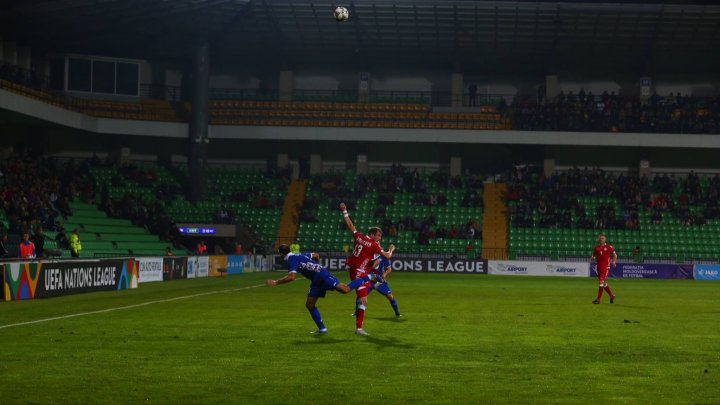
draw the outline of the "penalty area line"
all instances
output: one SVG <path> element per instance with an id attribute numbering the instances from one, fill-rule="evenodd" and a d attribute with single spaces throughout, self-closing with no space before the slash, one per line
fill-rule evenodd
<path id="1" fill-rule="evenodd" d="M 142 303 L 100 310 L 79 313 L 60 316 L 30 321 L 16 323 L 4 325 L 0 325 L 0 329 L 4 329 L 14 327 L 41 323 L 72 318 L 77 317 L 104 313 L 135 308 L 156 304 L 164 303 L 181 300 L 194 298 L 209 295 L 233 292 L 257 288 L 265 285 L 263 284 L 232 289 L 207 292 L 184 296 L 176 297 L 160 300 L 151 301 Z"/>

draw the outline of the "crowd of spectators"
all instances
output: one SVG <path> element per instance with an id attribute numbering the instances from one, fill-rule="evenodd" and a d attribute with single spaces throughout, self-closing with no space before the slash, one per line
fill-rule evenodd
<path id="1" fill-rule="evenodd" d="M 90 164 L 94 167 L 112 167 L 117 169 L 116 174 L 109 179 L 110 186 L 117 187 L 131 182 L 143 187 L 152 188 L 152 198 L 146 198 L 141 194 L 126 193 L 119 197 L 110 197 L 108 184 L 101 185 L 100 200 L 99 205 L 111 218 L 123 218 L 130 219 L 133 224 L 144 228 L 147 232 L 159 235 L 161 239 L 170 243 L 176 247 L 180 246 L 178 240 L 178 232 L 172 219 L 166 212 L 163 204 L 174 200 L 182 192 L 177 184 L 157 180 L 157 174 L 153 168 L 141 168 L 131 163 L 125 163 L 117 165 L 93 157 Z"/>
<path id="2" fill-rule="evenodd" d="M 65 241 L 61 236 L 66 233 L 62 225 L 71 213 L 69 202 L 75 198 L 88 203 L 94 203 L 94 184 L 89 175 L 89 167 L 87 163 L 77 164 L 72 161 L 63 162 L 50 158 L 40 158 L 24 151 L 11 154 L 0 162 L 0 207 L 7 217 L 8 229 L 1 231 L 13 235 L 30 234 L 42 245 L 44 241 L 43 229 L 58 232 L 58 244 L 63 247 Z"/>
<path id="3" fill-rule="evenodd" d="M 418 232 L 418 243 L 427 245 L 431 239 L 481 239 L 481 227 L 476 219 L 470 219 L 464 224 L 454 224 L 448 227 L 439 226 L 436 216 L 432 215 L 422 217 L 406 216 L 399 218 L 390 218 L 387 213 L 387 207 L 394 205 L 397 193 L 408 193 L 412 195 L 411 204 L 415 206 L 442 207 L 447 206 L 447 192 L 428 192 L 428 189 L 442 188 L 446 190 L 459 189 L 467 190 L 459 205 L 463 207 L 482 207 L 483 202 L 482 193 L 484 177 L 480 176 L 457 176 L 451 178 L 448 174 L 436 171 L 428 175 L 421 175 L 417 169 L 409 170 L 399 163 L 394 163 L 387 172 L 358 176 L 354 182 L 346 181 L 344 174 L 324 174 L 313 176 L 311 189 L 317 197 L 308 197 L 303 204 L 299 219 L 304 222 L 318 222 L 317 211 L 322 204 L 333 208 L 344 201 L 350 210 L 356 209 L 356 201 L 365 198 L 368 192 L 375 190 L 378 194 L 374 214 L 385 236 L 394 237 L 403 232 Z M 338 225 L 339 229 L 345 229 L 345 223 L 339 220 Z"/>
<path id="4" fill-rule="evenodd" d="M 707 220 L 720 218 L 720 208 L 717 203 L 720 196 L 720 175 L 716 174 L 703 188 L 698 175 L 691 171 L 685 178 L 677 178 L 673 175 L 664 174 L 651 177 L 625 174 L 613 174 L 600 169 L 576 168 L 546 176 L 539 167 L 517 166 L 510 173 L 506 198 L 509 203 L 512 225 L 516 227 L 526 227 L 598 229 L 639 229 L 639 211 L 649 212 L 652 223 L 659 224 L 670 219 L 685 225 L 704 225 Z M 612 201 L 598 204 L 595 212 L 587 212 L 582 197 L 609 197 Z M 621 212 L 616 212 L 617 202 L 621 208 Z M 538 219 L 537 224 L 533 218 L 535 213 Z M 573 224 L 573 215 L 576 219 Z"/>
<path id="5" fill-rule="evenodd" d="M 630 132 L 655 133 L 699 133 L 720 134 L 720 97 L 694 97 L 671 93 L 664 97 L 654 94 L 645 101 L 636 96 L 618 95 L 614 92 L 597 95 L 582 90 L 579 94 L 560 92 L 556 97 L 539 100 L 519 96 L 513 101 L 511 114 L 515 129 L 522 130 L 553 131 Z"/>

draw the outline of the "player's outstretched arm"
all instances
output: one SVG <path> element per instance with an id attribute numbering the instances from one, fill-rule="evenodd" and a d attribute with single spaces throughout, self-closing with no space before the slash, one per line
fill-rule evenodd
<path id="1" fill-rule="evenodd" d="M 382 277 L 384 280 L 387 280 L 388 277 L 392 271 L 392 266 L 390 265 L 391 266 L 386 266 L 384 271 Z"/>
<path id="2" fill-rule="evenodd" d="M 284 277 L 278 280 L 266 280 L 266 284 L 268 287 L 286 283 L 294 281 L 296 278 L 296 273 L 294 272 L 290 272 Z"/>
<path id="3" fill-rule="evenodd" d="M 388 250 L 389 251 L 381 251 L 380 254 L 381 255 L 387 259 L 389 259 L 391 258 L 393 254 L 395 249 L 395 245 L 393 244 L 391 244 Z"/>
<path id="4" fill-rule="evenodd" d="M 348 229 L 354 234 L 356 233 L 356 229 L 353 224 L 351 220 L 347 211 L 347 207 L 345 203 L 341 202 L 340 205 L 340 209 L 344 218 L 345 223 Z"/>

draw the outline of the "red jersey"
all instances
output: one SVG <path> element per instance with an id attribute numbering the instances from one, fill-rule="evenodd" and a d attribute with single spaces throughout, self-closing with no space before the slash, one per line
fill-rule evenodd
<path id="1" fill-rule="evenodd" d="M 593 255 L 596 259 L 598 272 L 607 270 L 610 266 L 610 260 L 614 253 L 614 248 L 610 245 L 606 243 L 604 246 L 596 245 L 593 251 Z"/>
<path id="2" fill-rule="evenodd" d="M 346 262 L 347 266 L 352 270 L 357 270 L 366 271 L 370 270 L 375 255 L 380 253 L 382 249 L 378 243 L 371 238 L 358 232 L 354 232 L 354 247 L 352 252 Z"/>
<path id="3" fill-rule="evenodd" d="M 36 255 L 35 250 L 35 246 L 32 242 L 29 241 L 25 242 L 21 242 L 19 246 L 20 256 L 20 258 L 24 259 L 29 258 L 35 258 Z"/>

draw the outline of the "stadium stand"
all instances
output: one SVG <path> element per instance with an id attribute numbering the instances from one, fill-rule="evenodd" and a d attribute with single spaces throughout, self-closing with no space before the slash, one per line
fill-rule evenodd
<path id="1" fill-rule="evenodd" d="M 309 188 L 300 219 L 298 238 L 303 245 L 319 250 L 346 251 L 351 245 L 351 238 L 338 212 L 338 205 L 341 200 L 347 203 L 358 231 L 365 232 L 369 226 L 380 226 L 383 230 L 383 247 L 393 243 L 403 252 L 447 253 L 462 255 L 467 253 L 468 242 L 472 239 L 474 252 L 481 250 L 482 197 L 480 193 L 482 181 L 474 177 L 449 179 L 440 173 L 421 174 L 416 171 L 404 171 L 400 165 L 394 165 L 390 172 L 359 176 L 353 174 L 313 176 L 309 182 Z M 474 229 L 472 238 L 467 236 L 470 227 Z"/>
<path id="2" fill-rule="evenodd" d="M 359 127 L 461 129 L 508 129 L 508 122 L 503 119 L 496 106 L 483 106 L 478 108 L 478 112 L 432 112 L 430 104 L 416 104 L 401 102 L 366 103 L 330 102 L 325 101 L 313 102 L 306 101 L 282 102 L 230 100 L 211 100 L 210 105 L 211 124 L 222 125 L 249 125 Z M 408 101 L 406 98 L 399 101 Z"/>
<path id="3" fill-rule="evenodd" d="M 587 257 L 600 232 L 604 232 L 622 258 L 639 260 L 648 259 L 678 261 L 713 261 L 718 259 L 717 244 L 720 233 L 720 212 L 717 195 L 720 190 L 720 176 L 701 177 L 692 172 L 685 176 L 656 175 L 651 179 L 634 175 L 608 173 L 602 170 L 574 169 L 546 178 L 537 170 L 519 168 L 511 175 L 507 197 L 510 215 L 509 257 Z M 641 255 L 632 252 L 637 246 L 641 248 Z"/>
<path id="4" fill-rule="evenodd" d="M 79 230 L 82 246 L 81 257 L 122 256 L 128 255 L 145 256 L 159 256 L 165 254 L 168 243 L 159 239 L 157 235 L 148 234 L 146 229 L 133 225 L 130 220 L 110 217 L 93 205 L 74 202 L 70 204 L 73 214 L 69 216 L 64 226 L 69 230 Z M 183 249 L 172 248 L 173 254 L 185 253 Z M 63 251 L 63 257 L 70 257 L 69 251 Z"/>

